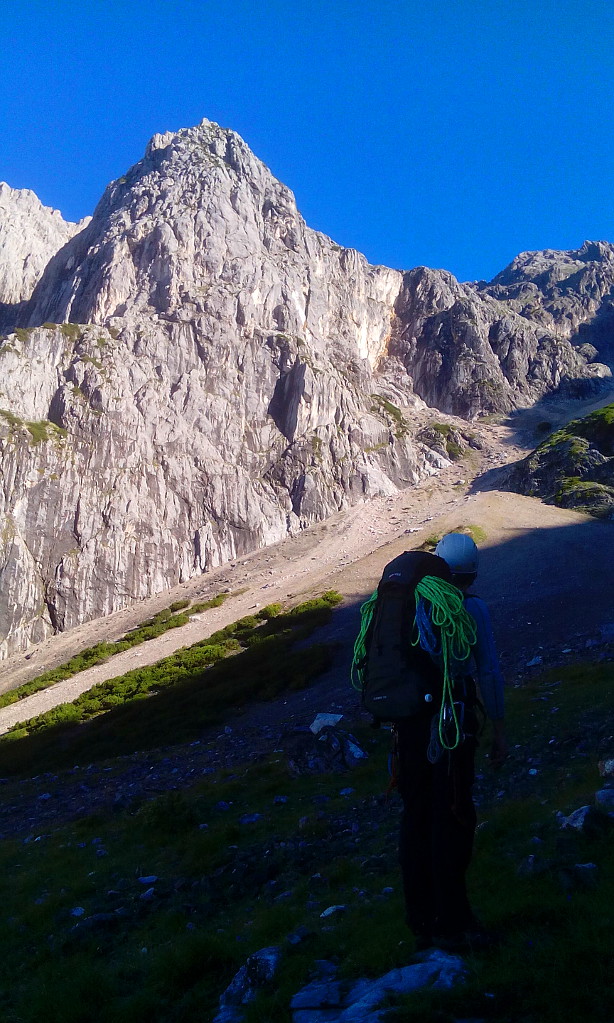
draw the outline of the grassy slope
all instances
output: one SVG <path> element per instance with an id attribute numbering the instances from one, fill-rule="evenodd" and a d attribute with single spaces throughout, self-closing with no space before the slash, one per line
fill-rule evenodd
<path id="1" fill-rule="evenodd" d="M 190 600 L 177 601 L 115 642 L 102 642 L 81 652 L 67 662 L 38 676 L 26 683 L 0 695 L 0 707 L 11 705 L 35 693 L 48 688 L 57 682 L 72 677 L 82 671 L 109 660 L 112 656 L 140 644 L 154 639 L 170 629 L 180 627 L 188 623 L 192 615 L 222 604 L 232 593 L 224 592 L 205 602 L 190 605 Z"/>
<path id="2" fill-rule="evenodd" d="M 289 1023 L 289 997 L 306 981 L 315 959 L 335 959 L 346 977 L 376 976 L 409 960 L 413 947 L 402 921 L 395 846 L 399 801 L 385 802 L 387 735 L 363 728 L 357 734 L 372 756 L 351 774 L 293 778 L 282 755 L 273 753 L 262 763 L 215 774 L 185 792 L 171 792 L 123 812 L 63 826 L 38 841 L 4 840 L 0 849 L 5 924 L 0 933 L 0 960 L 7 982 L 0 984 L 0 1018 L 29 1023 L 44 1017 L 48 1023 L 181 1023 L 213 1018 L 218 996 L 250 952 L 269 944 L 284 944 L 285 955 L 274 993 L 264 993 L 248 1012 L 248 1021 Z M 558 1023 L 563 1015 L 585 1023 L 614 1018 L 608 954 L 614 910 L 614 848 L 605 830 L 588 837 L 560 831 L 553 814 L 590 802 L 599 783 L 596 760 L 608 750 L 612 732 L 611 664 L 570 667 L 509 694 L 509 731 L 515 748 L 506 767 L 494 777 L 482 763 L 481 818 L 471 876 L 472 897 L 481 916 L 506 936 L 500 949 L 470 962 L 471 977 L 464 989 L 413 996 L 398 1018 L 434 1023 L 470 1016 L 510 1023 Z M 598 886 L 568 889 L 566 868 L 590 861 L 598 865 Z M 345 904 L 346 914 L 322 920 L 319 913 L 332 904 Z M 534 872 L 518 877 L 518 866 L 533 854 Z M 306 928 L 298 944 L 286 944 L 287 936 L 300 927 Z M 241 818 L 255 812 L 262 816 L 249 824 Z M 150 883 L 138 880 L 149 874 L 159 879 Z"/>

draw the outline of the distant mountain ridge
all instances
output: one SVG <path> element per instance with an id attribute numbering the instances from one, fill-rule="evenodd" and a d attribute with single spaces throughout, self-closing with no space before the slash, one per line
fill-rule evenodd
<path id="1" fill-rule="evenodd" d="M 355 502 L 413 484 L 442 465 L 442 456 L 419 437 L 427 404 L 465 419 L 530 403 L 557 387 L 594 388 L 609 373 L 614 246 L 588 242 L 578 252 L 522 254 L 490 284 L 460 284 L 451 274 L 422 267 L 405 272 L 369 265 L 363 256 L 306 227 L 289 189 L 275 179 L 239 136 L 206 120 L 196 127 L 153 137 L 142 160 L 107 188 L 90 221 L 62 226 L 52 214 L 44 244 L 31 247 L 46 258 L 45 272 L 26 272 L 22 237 L 14 243 L 18 194 L 3 185 L 4 237 L 0 319 L 7 336 L 0 350 L 1 539 L 0 552 L 0 651 L 4 655 L 48 634 L 114 610 L 303 527 Z"/>

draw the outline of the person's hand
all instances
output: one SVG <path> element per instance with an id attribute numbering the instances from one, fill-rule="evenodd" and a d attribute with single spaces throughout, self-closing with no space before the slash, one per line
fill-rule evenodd
<path id="1" fill-rule="evenodd" d="M 502 721 L 493 722 L 494 731 L 489 760 L 491 768 L 497 769 L 501 767 L 508 754 L 508 747 Z"/>

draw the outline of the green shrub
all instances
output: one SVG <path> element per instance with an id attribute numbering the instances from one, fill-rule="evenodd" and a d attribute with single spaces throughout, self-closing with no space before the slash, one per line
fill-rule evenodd
<path id="1" fill-rule="evenodd" d="M 30 735 L 18 746 L 11 741 L 11 755 L 8 759 L 0 739 L 0 770 L 14 774 L 23 764 L 32 762 L 28 742 L 36 747 L 37 755 L 51 764 L 77 760 L 84 755 L 90 760 L 179 741 L 200 733 L 201 729 L 220 720 L 229 709 L 237 710 L 247 700 L 269 699 L 283 691 L 301 688 L 330 665 L 333 648 L 328 644 L 295 647 L 317 627 L 329 620 L 333 607 L 343 598 L 331 590 L 322 596 L 265 621 L 251 615 L 187 649 L 181 650 L 151 666 L 143 667 L 97 685 L 69 704 L 15 726 L 22 736 L 25 728 Z M 66 734 L 56 738 L 55 726 L 71 722 L 81 724 L 67 742 Z"/>
<path id="2" fill-rule="evenodd" d="M 11 705 L 62 680 L 69 678 L 82 671 L 104 662 L 113 656 L 141 643 L 154 639 L 169 629 L 185 625 L 189 620 L 189 614 L 172 614 L 172 606 L 130 631 L 121 640 L 114 642 L 102 642 L 77 654 L 63 665 L 48 671 L 15 689 L 0 695 L 0 707 Z M 203 605 L 203 609 L 214 606 L 219 606 L 230 594 L 226 593 L 219 595 Z M 176 602 L 185 606 L 187 602 Z M 5 414 L 0 410 L 0 416 Z"/>
<path id="3" fill-rule="evenodd" d="M 60 326 L 61 333 L 67 338 L 73 342 L 77 341 L 83 334 L 82 328 L 78 324 L 66 322 Z"/>

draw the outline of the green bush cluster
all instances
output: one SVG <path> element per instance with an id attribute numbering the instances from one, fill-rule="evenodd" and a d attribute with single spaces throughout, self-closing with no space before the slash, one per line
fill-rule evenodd
<path id="1" fill-rule="evenodd" d="M 102 642 L 84 650 L 64 664 L 48 671 L 15 689 L 0 695 L 0 708 L 17 702 L 56 683 L 103 662 L 115 655 L 142 643 L 156 638 L 170 629 L 186 625 L 191 614 L 219 606 L 230 596 L 230 591 L 218 595 L 203 603 L 195 605 L 191 608 L 189 614 L 174 613 L 189 607 L 189 600 L 178 601 L 134 629 L 127 632 L 123 638 L 114 642 Z"/>
<path id="2" fill-rule="evenodd" d="M 453 461 L 459 459 L 464 454 L 463 449 L 454 438 L 455 432 L 449 424 L 436 422 L 431 424 L 431 428 L 443 439 L 448 457 Z"/>
<path id="3" fill-rule="evenodd" d="M 387 399 L 380 395 L 372 393 L 371 397 L 376 404 L 372 408 L 373 412 L 379 414 L 385 413 L 395 423 L 395 436 L 399 438 L 403 437 L 408 431 L 409 427 L 400 409 Z"/>
<path id="4" fill-rule="evenodd" d="M 34 755 L 51 764 L 74 762 L 83 754 L 89 760 L 180 741 L 198 732 L 202 727 L 220 720 L 230 709 L 237 709 L 248 700 L 270 699 L 282 691 L 300 689 L 330 665 L 333 649 L 324 643 L 296 649 L 297 644 L 330 619 L 332 608 L 343 599 L 334 591 L 327 591 L 323 596 L 280 614 L 277 605 L 270 605 L 215 632 L 211 636 L 160 661 L 96 685 L 73 701 L 15 726 L 0 742 L 0 771 L 12 774 L 31 763 Z M 66 734 L 66 730 L 77 723 L 82 727 Z M 11 746 L 7 757 L 7 740 Z"/>

